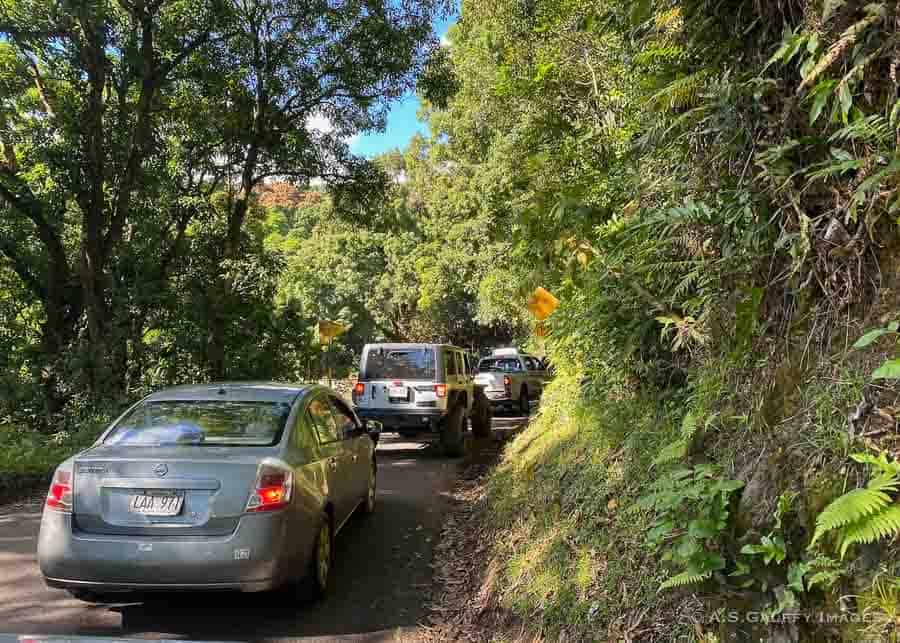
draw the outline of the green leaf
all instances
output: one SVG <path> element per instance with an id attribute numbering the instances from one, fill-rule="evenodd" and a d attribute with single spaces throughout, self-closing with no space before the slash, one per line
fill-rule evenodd
<path id="1" fill-rule="evenodd" d="M 732 572 L 727 575 L 730 577 L 735 577 L 744 576 L 750 573 L 751 569 L 749 565 L 742 561 L 736 561 L 735 568 Z"/>
<path id="2" fill-rule="evenodd" d="M 857 349 L 865 348 L 873 343 L 883 336 L 892 333 L 888 329 L 878 328 L 868 332 L 861 337 L 853 344 L 852 348 Z"/>
<path id="3" fill-rule="evenodd" d="M 847 123 L 850 110 L 851 109 L 853 100 L 851 91 L 849 87 L 848 83 L 840 83 L 838 91 L 838 96 L 842 119 L 844 123 Z"/>
<path id="4" fill-rule="evenodd" d="M 789 566 L 787 578 L 788 580 L 788 586 L 795 591 L 801 593 L 805 591 L 803 578 L 808 572 L 810 568 L 808 564 L 800 562 L 794 562 Z"/>
<path id="5" fill-rule="evenodd" d="M 719 532 L 717 524 L 713 521 L 708 519 L 696 519 L 689 522 L 689 534 L 693 537 L 699 539 L 708 539 L 715 538 Z"/>
<path id="6" fill-rule="evenodd" d="M 900 118 L 900 99 L 894 105 L 890 113 L 890 118 L 889 116 L 890 124 L 894 127 L 896 127 Z"/>
<path id="7" fill-rule="evenodd" d="M 872 374 L 872 379 L 900 379 L 900 359 L 893 359 L 887 361 Z"/>

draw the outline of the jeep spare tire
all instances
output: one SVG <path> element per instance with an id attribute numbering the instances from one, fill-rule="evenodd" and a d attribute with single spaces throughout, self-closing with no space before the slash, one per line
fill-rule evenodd
<path id="1" fill-rule="evenodd" d="M 440 436 L 440 444 L 445 455 L 452 457 L 462 456 L 464 452 L 465 407 L 457 403 L 446 418 L 441 429 Z"/>

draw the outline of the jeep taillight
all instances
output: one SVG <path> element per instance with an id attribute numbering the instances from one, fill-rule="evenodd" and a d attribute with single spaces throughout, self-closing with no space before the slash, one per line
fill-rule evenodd
<path id="1" fill-rule="evenodd" d="M 353 394 L 354 398 L 358 398 L 364 395 L 365 389 L 365 384 L 361 382 L 357 382 L 354 386 L 353 390 Z"/>
<path id="2" fill-rule="evenodd" d="M 434 387 L 434 391 L 437 397 L 442 398 L 446 397 L 447 389 L 446 384 L 436 384 Z"/>
<path id="3" fill-rule="evenodd" d="M 68 513 L 72 512 L 73 482 L 72 468 L 61 466 L 55 471 L 45 503 L 46 507 L 53 510 Z"/>
<path id="4" fill-rule="evenodd" d="M 260 465 L 255 484 L 248 501 L 245 512 L 263 512 L 280 510 L 288 506 L 291 501 L 293 473 L 287 465 L 268 463 L 264 463 Z"/>
<path id="5" fill-rule="evenodd" d="M 511 395 L 511 379 L 509 375 L 504 375 L 503 382 L 507 397 Z"/>

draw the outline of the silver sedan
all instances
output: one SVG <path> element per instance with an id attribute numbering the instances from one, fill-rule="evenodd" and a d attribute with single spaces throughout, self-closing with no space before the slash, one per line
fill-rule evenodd
<path id="1" fill-rule="evenodd" d="M 55 472 L 43 511 L 38 548 L 39 567 L 48 585 L 67 589 L 88 601 L 110 592 L 224 589 L 259 591 L 288 586 L 303 598 L 314 598 L 326 591 L 333 561 L 333 541 L 336 533 L 357 508 L 369 513 L 375 509 L 375 448 L 378 426 L 365 426 L 332 390 L 319 386 L 246 383 L 179 387 L 155 393 L 131 407 L 104 432 L 93 447 L 63 462 Z"/>

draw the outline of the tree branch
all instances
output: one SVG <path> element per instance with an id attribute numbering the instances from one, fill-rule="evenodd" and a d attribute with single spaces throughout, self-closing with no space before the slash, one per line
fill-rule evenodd
<path id="1" fill-rule="evenodd" d="M 14 271 L 29 291 L 42 301 L 46 301 L 47 297 L 47 291 L 38 276 L 35 275 L 31 268 L 23 258 L 17 254 L 15 246 L 12 241 L 4 238 L 0 238 L 0 254 L 6 257 L 11 264 Z"/>
<path id="2" fill-rule="evenodd" d="M 41 102 L 46 112 L 51 118 L 55 117 L 55 113 L 48 99 L 48 95 L 40 72 L 36 61 L 29 56 L 29 64 Z"/>

